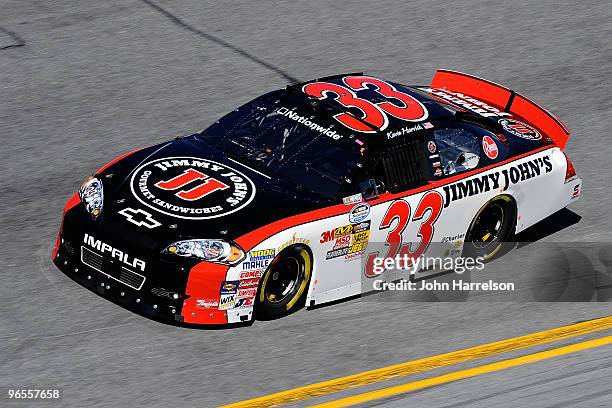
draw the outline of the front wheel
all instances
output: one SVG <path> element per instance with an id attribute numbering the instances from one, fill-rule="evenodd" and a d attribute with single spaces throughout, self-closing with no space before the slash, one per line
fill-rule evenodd
<path id="1" fill-rule="evenodd" d="M 502 247 L 503 243 L 511 240 L 516 217 L 516 208 L 511 198 L 507 196 L 499 196 L 489 202 L 479 210 L 471 224 L 466 235 L 464 254 L 470 256 L 483 258 L 483 262 L 487 262 L 493 259 L 499 252 Z"/>
<path id="2" fill-rule="evenodd" d="M 277 318 L 291 313 L 303 306 L 306 291 L 312 272 L 312 259 L 308 250 L 301 246 L 293 246 L 282 251 L 271 263 L 263 277 L 258 291 L 256 308 L 257 318 L 264 320 Z"/>

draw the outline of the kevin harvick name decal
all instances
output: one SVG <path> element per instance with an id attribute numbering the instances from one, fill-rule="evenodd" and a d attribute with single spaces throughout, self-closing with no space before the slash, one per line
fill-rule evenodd
<path id="1" fill-rule="evenodd" d="M 255 194 L 255 187 L 253 183 L 247 176 L 228 166 L 210 160 L 192 157 L 169 157 L 155 160 L 144 164 L 137 169 L 132 176 L 131 187 L 133 195 L 143 204 L 161 213 L 178 218 L 199 220 L 220 217 L 237 211 L 249 204 Z"/>
<path id="2" fill-rule="evenodd" d="M 479 176 L 467 179 L 443 187 L 445 195 L 444 204 L 444 208 L 448 207 L 452 202 L 493 190 L 498 190 L 505 191 L 512 185 L 541 175 L 543 170 L 545 174 L 553 170 L 550 156 L 546 156 L 528 161 L 511 167 L 507 169 L 499 170 L 493 173 L 480 175 Z"/>

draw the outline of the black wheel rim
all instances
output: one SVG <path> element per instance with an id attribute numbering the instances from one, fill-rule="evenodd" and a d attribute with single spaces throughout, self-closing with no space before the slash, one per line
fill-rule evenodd
<path id="1" fill-rule="evenodd" d="M 264 296 L 266 301 L 272 303 L 280 303 L 292 297 L 299 287 L 300 280 L 303 275 L 303 266 L 299 259 L 292 256 L 280 259 L 276 264 L 272 265 L 268 273 L 270 274 L 264 289 Z"/>
<path id="2" fill-rule="evenodd" d="M 481 250 L 496 244 L 498 243 L 503 230 L 506 213 L 502 205 L 498 203 L 493 203 L 488 206 L 479 214 L 472 227 L 471 240 L 475 248 Z"/>

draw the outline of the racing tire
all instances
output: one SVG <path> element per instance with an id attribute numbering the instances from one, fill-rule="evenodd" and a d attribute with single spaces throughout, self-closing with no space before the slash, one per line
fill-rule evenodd
<path id="1" fill-rule="evenodd" d="M 303 307 L 308 285 L 312 274 L 312 256 L 305 246 L 293 246 L 283 250 L 271 263 L 262 278 L 257 295 L 256 310 L 256 318 L 260 320 L 272 320 L 292 313 Z"/>
<path id="2" fill-rule="evenodd" d="M 472 221 L 466 234 L 463 256 L 478 258 L 479 256 L 485 263 L 492 260 L 501 253 L 501 250 L 505 243 L 509 242 L 513 239 L 516 220 L 516 206 L 512 198 L 505 195 L 501 195 L 491 200 L 480 209 Z"/>

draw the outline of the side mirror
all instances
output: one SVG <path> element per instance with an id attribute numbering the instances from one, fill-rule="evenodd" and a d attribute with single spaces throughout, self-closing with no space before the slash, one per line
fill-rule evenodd
<path id="1" fill-rule="evenodd" d="M 361 192 L 364 200 L 368 200 L 372 199 L 377 198 L 380 192 L 384 190 L 384 186 L 382 182 L 378 182 L 374 179 L 369 179 L 360 183 L 359 186 Z"/>

